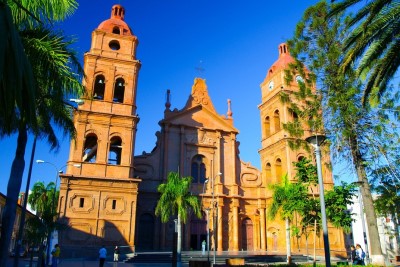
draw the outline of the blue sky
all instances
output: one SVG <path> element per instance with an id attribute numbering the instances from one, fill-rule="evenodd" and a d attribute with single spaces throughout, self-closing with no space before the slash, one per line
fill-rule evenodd
<path id="1" fill-rule="evenodd" d="M 144 151 L 150 152 L 156 143 L 155 132 L 159 130 L 158 120 L 162 120 L 167 89 L 171 89 L 172 99 L 172 109 L 183 107 L 190 93 L 194 78 L 201 77 L 206 79 L 210 96 L 216 109 L 219 114 L 227 114 L 227 99 L 231 99 L 234 125 L 240 132 L 238 136 L 241 159 L 260 168 L 260 160 L 258 152 L 261 146 L 261 132 L 258 106 L 261 102 L 260 84 L 264 79 L 268 69 L 278 58 L 278 45 L 291 37 L 305 9 L 318 0 L 282 0 L 278 1 L 256 0 L 245 1 L 229 0 L 158 0 L 114 1 L 103 0 L 99 1 L 79 1 L 79 7 L 75 14 L 60 25 L 67 35 L 73 35 L 78 40 L 74 46 L 82 60 L 83 54 L 90 49 L 91 33 L 101 22 L 109 18 L 113 4 L 122 4 L 126 10 L 125 20 L 139 40 L 137 58 L 143 63 L 139 75 L 137 105 L 140 118 L 137 135 L 135 152 L 136 156 Z M 0 192 L 5 193 L 16 146 L 16 135 L 0 140 L 1 151 L 0 156 Z M 45 160 L 61 168 L 67 163 L 69 151 L 69 137 L 60 136 L 61 146 L 57 153 L 52 152 L 44 140 L 38 142 L 35 159 Z M 31 186 L 36 181 L 50 182 L 55 180 L 56 170 L 51 164 L 35 164 L 33 165 Z M 32 136 L 29 137 L 26 153 L 26 165 L 21 191 L 24 191 L 32 145 Z M 197 71 L 200 66 L 204 71 Z"/>

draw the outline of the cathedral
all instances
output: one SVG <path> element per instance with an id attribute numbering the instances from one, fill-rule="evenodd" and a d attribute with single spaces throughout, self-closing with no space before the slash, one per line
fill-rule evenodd
<path id="1" fill-rule="evenodd" d="M 175 227 L 173 218 L 167 223 L 161 223 L 160 217 L 154 216 L 159 195 L 157 187 L 166 181 L 169 172 L 173 171 L 184 177 L 193 176 L 191 192 L 200 198 L 203 215 L 200 219 L 191 214 L 182 229 L 182 250 L 200 250 L 202 241 L 210 234 L 210 246 L 218 251 L 251 251 L 286 252 L 285 223 L 278 218 L 274 220 L 268 220 L 268 206 L 271 201 L 272 193 L 269 185 L 279 183 L 286 173 L 291 181 L 295 176 L 294 162 L 303 157 L 311 157 L 310 153 L 301 149 L 292 151 L 288 143 L 290 138 L 281 125 L 295 119 L 287 104 L 281 102 L 279 96 L 282 91 L 289 93 L 299 89 L 296 81 L 286 85 L 284 70 L 293 60 L 285 43 L 278 46 L 278 58 L 271 66 L 261 84 L 260 122 L 262 126 L 260 156 L 261 170 L 240 159 L 237 137 L 239 130 L 235 128 L 229 98 L 226 107 L 226 114 L 220 114 L 215 110 L 206 81 L 201 78 L 194 78 L 192 87 L 187 89 L 187 102 L 183 108 L 171 108 L 171 91 L 167 91 L 164 114 L 160 114 L 160 129 L 156 134 L 157 140 L 153 151 L 134 156 L 136 134 L 139 121 L 137 110 L 136 98 L 140 85 L 138 79 L 141 63 L 136 56 L 138 40 L 125 21 L 125 9 L 120 5 L 113 5 L 110 19 L 104 21 L 93 31 L 90 50 L 84 54 L 85 87 L 84 104 L 79 106 L 73 115 L 77 136 L 71 143 L 67 172 L 61 175 L 60 195 L 58 209 L 60 219 L 69 226 L 60 233 L 60 241 L 65 251 L 73 251 L 77 256 L 82 247 L 98 249 L 101 245 L 129 247 L 144 251 L 172 250 Z M 345 253 L 343 232 L 330 226 L 329 230 L 331 249 L 339 254 Z M 292 238 L 290 243 L 304 253 L 306 246 L 312 247 L 314 242 L 301 237 L 300 240 Z M 331 188 L 333 184 L 331 171 L 323 166 L 324 187 Z M 319 235 L 315 241 L 318 255 L 323 253 L 323 238 Z"/>

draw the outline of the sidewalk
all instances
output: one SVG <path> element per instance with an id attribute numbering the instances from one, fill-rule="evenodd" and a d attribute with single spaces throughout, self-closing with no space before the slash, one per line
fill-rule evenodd
<path id="1" fill-rule="evenodd" d="M 104 267 L 147 267 L 153 267 L 157 266 L 162 267 L 170 267 L 172 263 L 153 263 L 155 264 L 147 263 L 126 263 L 118 262 L 120 263 L 115 263 L 111 261 L 106 261 L 104 265 Z M 96 267 L 100 266 L 98 261 L 73 260 L 63 260 L 59 263 L 58 267 Z M 189 265 L 187 265 L 182 265 L 182 267 L 185 267 Z"/>

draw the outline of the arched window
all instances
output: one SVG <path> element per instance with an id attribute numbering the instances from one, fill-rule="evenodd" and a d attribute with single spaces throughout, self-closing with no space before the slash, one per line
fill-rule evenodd
<path id="1" fill-rule="evenodd" d="M 120 34 L 120 30 L 119 27 L 116 26 L 114 27 L 112 32 L 115 34 Z"/>
<path id="2" fill-rule="evenodd" d="M 282 179 L 282 162 L 280 158 L 279 158 L 275 160 L 277 161 L 275 163 L 276 177 L 276 182 L 279 183 Z"/>
<path id="3" fill-rule="evenodd" d="M 124 79 L 120 78 L 118 78 L 115 83 L 114 91 L 113 102 L 122 103 L 124 102 L 124 94 L 125 84 Z"/>
<path id="4" fill-rule="evenodd" d="M 88 134 L 85 139 L 83 154 L 82 159 L 85 162 L 89 162 L 93 163 L 96 162 L 97 148 L 97 143 L 98 139 L 96 135 L 94 134 Z"/>
<path id="5" fill-rule="evenodd" d="M 275 132 L 276 132 L 280 131 L 281 127 L 280 123 L 280 119 L 279 110 L 276 110 L 274 113 L 274 120 Z"/>
<path id="6" fill-rule="evenodd" d="M 271 135 L 270 124 L 270 118 L 271 117 L 267 116 L 264 121 L 264 128 L 265 138 L 269 137 Z"/>
<path id="7" fill-rule="evenodd" d="M 110 141 L 110 145 L 108 157 L 108 164 L 113 165 L 120 165 L 121 163 L 121 162 L 122 142 L 120 137 L 112 137 Z"/>
<path id="8" fill-rule="evenodd" d="M 93 99 L 99 100 L 103 100 L 104 99 L 105 83 L 105 79 L 103 75 L 97 75 L 95 79 L 94 88 Z"/>
<path id="9" fill-rule="evenodd" d="M 191 173 L 193 178 L 193 182 L 202 183 L 204 183 L 206 179 L 206 158 L 202 155 L 197 155 L 193 157 L 191 165 L 192 169 L 191 168 Z"/>
<path id="10" fill-rule="evenodd" d="M 266 180 L 267 184 L 268 182 L 272 182 L 271 166 L 270 162 L 269 164 L 268 162 L 265 166 L 265 173 L 264 171 Z"/>

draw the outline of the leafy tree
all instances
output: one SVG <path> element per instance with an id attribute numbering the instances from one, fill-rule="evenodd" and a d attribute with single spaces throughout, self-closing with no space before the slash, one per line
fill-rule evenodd
<path id="1" fill-rule="evenodd" d="M 330 12 L 329 16 L 334 16 L 344 10 L 351 8 L 354 10 L 354 6 L 359 5 L 355 13 L 351 18 L 347 26 L 350 30 L 350 32 L 343 42 L 344 59 L 341 63 L 341 73 L 353 68 L 354 63 L 357 65 L 357 75 L 366 80 L 363 99 L 364 104 L 369 98 L 371 103 L 376 104 L 380 99 L 381 95 L 388 87 L 389 82 L 394 78 L 400 64 L 400 55 L 398 52 L 400 48 L 400 42 L 399 38 L 400 28 L 400 7 L 398 1 L 392 0 L 377 0 L 371 1 L 352 0 L 334 1 L 339 2 Z"/>
<path id="2" fill-rule="evenodd" d="M 65 38 L 61 32 L 57 32 L 54 28 L 54 22 L 63 20 L 76 9 L 78 3 L 74 0 L 21 1 L 5 0 L 0 0 L 0 35 L 4 37 L 0 41 L 0 105 L 0 137 L 18 133 L 16 152 L 12 165 L 7 190 L 7 199 L 3 214 L 0 245 L 0 267 L 6 266 L 8 250 L 15 218 L 17 201 L 21 186 L 23 172 L 25 165 L 24 156 L 29 131 L 40 138 L 46 138 L 53 149 L 58 147 L 58 138 L 55 132 L 55 127 L 61 128 L 64 134 L 69 134 L 74 137 L 75 131 L 69 108 L 65 106 L 64 97 L 68 95 L 82 94 L 83 88 L 80 82 L 83 72 L 73 50 L 69 47 L 72 41 Z"/>
<path id="3" fill-rule="evenodd" d="M 42 245 L 44 240 L 49 240 L 52 232 L 56 230 L 61 228 L 61 226 L 55 219 L 57 215 L 56 211 L 55 206 L 58 202 L 59 192 L 55 190 L 55 183 L 51 182 L 46 185 L 42 182 L 36 182 L 33 186 L 31 194 L 29 194 L 28 198 L 28 202 L 33 210 L 37 212 L 38 217 L 39 215 L 40 220 L 30 221 L 31 226 L 35 227 L 32 234 L 38 235 L 37 237 Z M 43 255 L 42 251 L 43 247 L 40 247 L 39 256 L 38 262 L 41 262 L 41 258 Z M 48 247 L 47 251 L 49 252 L 50 248 Z M 49 242 L 46 243 L 49 245 Z"/>
<path id="4" fill-rule="evenodd" d="M 321 223 L 321 213 L 320 204 L 318 199 L 319 195 L 316 195 L 313 191 L 313 187 L 318 184 L 317 170 L 315 165 L 308 159 L 304 157 L 294 164 L 296 171 L 296 178 L 298 183 L 301 183 L 311 190 L 311 197 L 309 193 L 306 201 L 302 199 L 305 203 L 301 212 L 300 210 L 301 218 L 300 222 L 302 231 L 306 238 L 306 244 L 307 246 L 309 231 L 310 227 L 314 226 L 314 244 L 316 243 L 316 234 L 320 233 Z M 342 185 L 334 186 L 332 190 L 327 190 L 324 192 L 325 200 L 325 204 L 327 219 L 334 227 L 340 228 L 347 232 L 351 230 L 352 221 L 351 214 L 348 213 L 348 206 L 352 204 L 352 199 L 355 189 L 355 185 L 342 182 Z"/>
<path id="5" fill-rule="evenodd" d="M 354 169 L 360 183 L 366 214 L 370 240 L 375 240 L 371 245 L 371 254 L 376 257 L 377 264 L 383 259 L 382 254 L 370 186 L 368 182 L 367 172 L 373 167 L 372 163 L 377 157 L 372 145 L 379 143 L 384 144 L 398 135 L 389 118 L 398 116 L 394 113 L 390 114 L 391 111 L 396 110 L 397 95 L 388 93 L 381 96 L 381 103 L 375 108 L 362 106 L 363 85 L 354 71 L 350 69 L 344 73 L 340 72 L 343 60 L 343 46 L 342 41 L 345 37 L 347 32 L 349 19 L 341 14 L 327 18 L 331 8 L 324 0 L 307 9 L 298 25 L 293 39 L 288 42 L 291 51 L 296 60 L 290 67 L 286 74 L 288 82 L 293 82 L 293 76 L 298 73 L 304 77 L 304 82 L 299 82 L 300 89 L 298 93 L 289 95 L 283 95 L 282 99 L 293 103 L 298 112 L 300 123 L 290 125 L 298 130 L 288 132 L 295 137 L 300 138 L 304 131 L 323 130 L 328 135 L 332 151 L 332 158 L 334 162 L 348 163 Z M 313 106 L 322 104 L 322 120 L 315 123 L 315 128 L 308 122 L 311 110 L 314 116 L 321 115 L 320 111 Z M 318 86 L 318 90 L 313 92 L 314 86 Z M 296 105 L 300 102 L 305 105 Z M 313 93 L 316 97 L 312 97 Z"/>
<path id="6" fill-rule="evenodd" d="M 283 178 L 281 184 L 276 184 L 270 185 L 273 193 L 268 213 L 269 218 L 273 220 L 279 215 L 281 219 L 285 220 L 286 226 L 286 235 L 287 257 L 287 262 L 290 263 L 291 261 L 290 233 L 290 224 L 293 219 L 294 214 L 297 212 L 302 212 L 307 202 L 307 188 L 303 184 L 299 183 L 293 183 L 289 182 L 287 174 Z"/>
<path id="7" fill-rule="evenodd" d="M 325 199 L 327 218 L 333 226 L 343 229 L 346 233 L 350 233 L 353 219 L 351 218 L 351 214 L 348 213 L 348 206 L 352 205 L 353 203 L 352 199 L 355 193 L 355 185 L 351 183 L 349 184 L 342 182 L 341 185 L 334 186 L 333 190 L 328 190 L 325 194 Z"/>
<path id="8" fill-rule="evenodd" d="M 168 222 L 171 216 L 178 216 L 177 226 L 178 238 L 177 247 L 178 261 L 180 261 L 181 245 L 181 222 L 186 223 L 189 214 L 189 210 L 193 210 L 194 214 L 199 218 L 201 218 L 201 208 L 197 196 L 192 195 L 190 191 L 191 187 L 192 177 L 179 177 L 178 172 L 169 172 L 166 183 L 163 183 L 158 186 L 158 191 L 161 195 L 155 210 L 155 214 L 160 217 L 162 222 L 164 223 Z"/>

